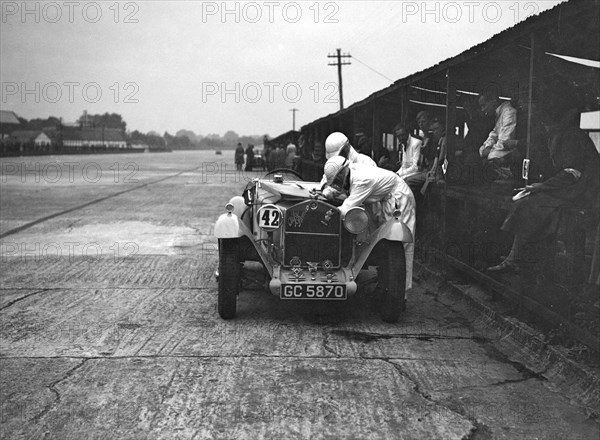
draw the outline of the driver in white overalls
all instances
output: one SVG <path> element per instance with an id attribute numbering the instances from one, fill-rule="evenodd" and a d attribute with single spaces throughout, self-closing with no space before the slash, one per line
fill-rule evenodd
<path id="1" fill-rule="evenodd" d="M 404 243 L 406 262 L 406 290 L 410 289 L 412 285 L 416 212 L 415 200 L 412 192 L 403 179 L 393 172 L 361 163 L 352 163 L 347 159 L 339 155 L 331 157 L 326 163 L 324 170 L 324 179 L 331 190 L 323 194 L 332 200 L 336 198 L 344 200 L 339 208 L 343 218 L 349 209 L 363 205 L 377 221 L 379 225 L 393 218 L 394 209 L 399 209 L 401 213 L 400 220 L 407 225 L 413 236 L 413 243 Z"/>

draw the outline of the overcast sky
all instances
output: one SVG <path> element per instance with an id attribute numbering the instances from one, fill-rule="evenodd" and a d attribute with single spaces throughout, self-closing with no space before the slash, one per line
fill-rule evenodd
<path id="1" fill-rule="evenodd" d="M 268 134 L 274 136 L 292 128 L 292 108 L 297 108 L 296 121 L 297 127 L 337 110 L 337 69 L 327 65 L 336 48 L 353 56 L 344 60 L 353 63 L 343 67 L 344 104 L 348 106 L 399 79 L 457 54 L 526 18 L 529 14 L 549 9 L 562 1 L 434 2 L 379 1 L 295 2 L 226 2 L 166 1 L 106 2 L 27 2 L 27 11 L 23 10 L 24 2 L 2 1 L 2 20 L 0 32 L 2 107 L 28 119 L 53 115 L 73 123 L 85 109 L 90 113 L 118 112 L 123 116 L 130 129 L 175 133 L 178 129 L 188 129 L 203 135 L 234 130 L 239 134 Z"/>

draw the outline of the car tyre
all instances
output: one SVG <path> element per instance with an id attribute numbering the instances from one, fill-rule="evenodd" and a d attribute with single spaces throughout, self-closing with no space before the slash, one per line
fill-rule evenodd
<path id="1" fill-rule="evenodd" d="M 405 287 L 406 289 L 406 264 L 404 248 L 402 242 L 390 241 L 383 242 L 384 247 L 378 273 L 380 279 L 379 283 L 381 303 L 381 307 L 380 312 L 382 320 L 389 323 L 394 323 L 398 321 L 400 314 L 406 310 Z"/>
<path id="2" fill-rule="evenodd" d="M 237 300 L 237 296 L 240 290 L 241 274 L 239 239 L 219 239 L 219 267 L 218 290 L 218 312 L 221 318 L 226 320 L 234 318 L 236 314 Z"/>

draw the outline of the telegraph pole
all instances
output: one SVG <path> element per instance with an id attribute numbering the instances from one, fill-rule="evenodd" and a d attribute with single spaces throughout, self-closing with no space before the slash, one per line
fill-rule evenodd
<path id="1" fill-rule="evenodd" d="M 296 122 L 295 115 L 297 111 L 299 111 L 298 109 L 294 108 L 289 110 L 293 113 L 293 131 L 295 131 L 295 124 L 296 126 L 295 120 Z"/>
<path id="2" fill-rule="evenodd" d="M 342 62 L 342 58 L 351 58 L 351 54 L 347 54 L 341 55 L 341 49 L 336 49 L 337 54 L 331 55 L 330 53 L 327 58 L 337 58 L 337 63 L 328 63 L 329 66 L 338 66 L 338 74 L 339 92 L 340 106 L 340 110 L 343 110 L 344 107 L 343 102 L 343 97 L 342 74 L 342 65 L 350 65 L 350 62 Z"/>

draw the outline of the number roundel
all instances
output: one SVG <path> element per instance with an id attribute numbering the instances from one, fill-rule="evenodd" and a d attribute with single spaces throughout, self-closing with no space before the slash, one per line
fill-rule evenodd
<path id="1" fill-rule="evenodd" d="M 277 206 L 272 204 L 267 204 L 258 209 L 256 216 L 258 225 L 261 229 L 268 230 L 274 230 L 278 229 L 281 225 L 283 221 L 283 213 Z"/>

